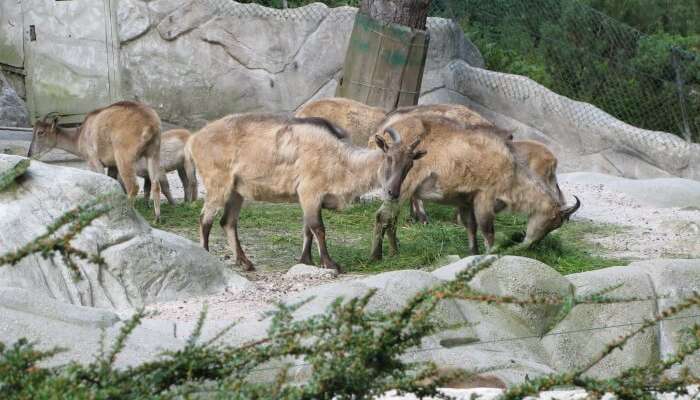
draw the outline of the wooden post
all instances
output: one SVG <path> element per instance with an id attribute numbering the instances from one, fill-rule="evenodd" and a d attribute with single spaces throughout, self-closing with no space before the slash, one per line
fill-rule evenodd
<path id="1" fill-rule="evenodd" d="M 428 34 L 425 30 L 429 1 L 423 0 L 364 0 L 356 17 L 347 52 L 341 82 L 336 92 L 336 96 L 350 98 L 374 106 L 383 108 L 388 111 L 400 106 L 415 105 L 418 101 L 429 40 Z"/>

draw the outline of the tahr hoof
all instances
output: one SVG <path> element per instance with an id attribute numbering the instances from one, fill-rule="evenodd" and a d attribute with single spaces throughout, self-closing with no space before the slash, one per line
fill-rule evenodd
<path id="1" fill-rule="evenodd" d="M 370 261 L 372 262 L 376 262 L 381 261 L 383 257 L 381 253 L 377 254 L 372 254 L 370 257 Z"/>
<path id="2" fill-rule="evenodd" d="M 239 258 L 236 260 L 236 264 L 243 267 L 244 271 L 255 271 L 255 269 L 254 265 L 251 261 L 246 258 Z"/>
<path id="3" fill-rule="evenodd" d="M 342 273 L 342 269 L 340 266 L 340 265 L 333 261 L 327 261 L 329 262 L 325 262 L 323 265 L 325 268 L 335 270 L 338 274 Z"/>
<path id="4" fill-rule="evenodd" d="M 298 263 L 300 264 L 309 265 L 313 266 L 313 260 L 309 257 L 303 257 L 299 259 Z"/>

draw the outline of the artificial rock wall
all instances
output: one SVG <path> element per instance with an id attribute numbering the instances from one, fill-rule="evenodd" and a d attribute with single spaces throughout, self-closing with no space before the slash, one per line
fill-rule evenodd
<path id="1" fill-rule="evenodd" d="M 345 7 L 331 9 L 320 3 L 290 10 L 275 10 L 252 4 L 242 4 L 229 0 L 119 0 L 113 3 L 119 52 L 119 71 L 115 74 L 120 98 L 141 100 L 156 108 L 165 122 L 197 129 L 208 121 L 236 112 L 292 112 L 307 101 L 333 95 L 342 74 L 342 67 L 356 9 Z M 562 97 L 525 77 L 488 71 L 478 50 L 466 39 L 459 25 L 447 20 L 432 18 L 428 21 L 430 44 L 420 103 L 455 102 L 471 106 L 502 127 L 513 130 L 516 138 L 532 138 L 548 144 L 559 158 L 561 172 L 593 171 L 631 178 L 647 178 L 675 176 L 700 180 L 700 145 L 686 143 L 675 135 L 638 129 L 614 118 L 594 106 Z"/>
<path id="2" fill-rule="evenodd" d="M 120 0 L 117 12 L 121 45 L 122 90 L 125 97 L 143 100 L 156 107 L 165 121 L 196 128 L 210 120 L 235 112 L 292 112 L 309 100 L 333 96 L 339 80 L 356 9 L 347 7 L 329 8 L 319 2 L 299 9 L 277 10 L 225 0 L 194 0 L 182 2 L 173 0 Z M 633 178 L 676 176 L 700 180 L 700 145 L 687 143 L 671 134 L 641 130 L 622 122 L 593 106 L 557 95 L 528 78 L 488 71 L 478 50 L 465 37 L 460 27 L 449 20 L 429 18 L 430 44 L 420 103 L 454 102 L 470 105 L 504 128 L 514 130 L 516 138 L 532 138 L 548 144 L 560 158 L 560 171 L 592 171 Z"/>

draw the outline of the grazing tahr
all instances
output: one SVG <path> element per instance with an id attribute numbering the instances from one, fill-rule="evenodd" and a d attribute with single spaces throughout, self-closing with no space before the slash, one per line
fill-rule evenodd
<path id="1" fill-rule="evenodd" d="M 562 225 L 581 205 L 577 197 L 575 206 L 567 207 L 560 203 L 560 195 L 525 165 L 517 161 L 510 143 L 497 135 L 492 128 L 483 125 L 473 128 L 468 134 L 462 125 L 443 117 L 407 117 L 396 121 L 391 127 L 401 131 L 406 140 L 421 139 L 421 149 L 426 150 L 428 155 L 415 165 L 404 181 L 401 199 L 416 198 L 456 206 L 467 231 L 471 253 L 477 254 L 476 227 L 480 228 L 488 249 L 494 244 L 494 222 L 496 211 L 504 206 L 513 211 L 528 214 L 528 223 L 524 245 L 530 245 L 538 241 L 551 231 Z M 372 258 L 377 259 L 382 257 L 381 241 L 380 237 L 373 245 Z M 377 224 L 386 224 L 390 221 L 378 221 Z M 390 229 L 388 235 L 396 235 Z M 375 227 L 375 232 L 383 232 Z M 395 243 L 396 238 L 389 237 Z"/>
<path id="2" fill-rule="evenodd" d="M 480 127 L 485 127 L 489 129 L 498 136 L 509 141 L 513 139 L 512 132 L 498 128 L 493 123 L 482 116 L 478 113 L 465 106 L 457 104 L 432 104 L 428 105 L 419 105 L 399 108 L 387 114 L 386 118 L 377 126 L 377 131 L 383 131 L 382 127 L 390 126 L 396 122 L 407 117 L 443 117 L 451 120 L 463 127 L 465 132 L 471 132 Z M 426 225 L 429 219 L 422 202 L 419 198 L 412 198 L 410 206 L 411 214 L 415 220 Z"/>
<path id="3" fill-rule="evenodd" d="M 498 128 L 478 113 L 465 106 L 457 104 L 433 104 L 401 107 L 386 114 L 383 109 L 369 106 L 357 101 L 341 98 L 327 98 L 310 102 L 301 107 L 295 115 L 299 117 L 322 117 L 347 131 L 351 138 L 352 144 L 363 145 L 369 141 L 372 145 L 372 136 L 377 132 L 383 131 L 382 126 L 389 126 L 394 122 L 408 116 L 432 116 L 445 117 L 453 120 L 469 130 L 482 125 L 491 127 L 495 133 L 507 140 L 512 140 L 512 132 L 504 130 Z M 411 213 L 415 219 L 424 224 L 428 224 L 428 217 L 421 200 L 416 198 L 411 200 Z"/>
<path id="4" fill-rule="evenodd" d="M 161 138 L 160 165 L 161 169 L 160 174 L 160 182 L 161 190 L 170 204 L 176 204 L 172 196 L 167 178 L 167 173 L 176 170 L 183 185 L 185 202 L 195 201 L 197 198 L 197 185 L 196 172 L 194 167 L 191 163 L 187 163 L 184 156 L 184 149 L 188 139 L 191 135 L 190 131 L 183 129 L 173 129 L 162 133 Z M 147 163 L 141 158 L 136 165 L 136 174 L 144 179 L 144 197 L 147 202 L 149 201 L 151 186 L 151 182 L 148 176 Z M 114 178 L 117 179 L 117 169 L 110 166 L 108 174 Z"/>
<path id="5" fill-rule="evenodd" d="M 145 158 L 149 177 L 153 184 L 151 188 L 156 219 L 160 218 L 160 170 L 159 165 L 161 134 L 161 123 L 157 113 L 147 105 L 138 102 L 122 101 L 88 113 L 79 128 L 63 128 L 58 125 L 58 116 L 50 114 L 35 123 L 32 142 L 27 156 L 38 158 L 53 148 L 59 148 L 86 160 L 89 167 L 94 172 L 105 173 L 105 167 L 116 167 L 130 202 L 133 203 L 139 189 L 136 177 L 136 164 L 140 158 Z"/>
<path id="6" fill-rule="evenodd" d="M 564 196 L 558 184 L 556 172 L 558 161 L 555 155 L 543 144 L 535 141 L 525 140 L 512 141 L 511 146 L 517 161 L 524 165 L 528 166 L 534 175 L 542 179 L 545 184 L 549 186 L 549 189 L 555 193 L 561 205 L 566 203 Z M 420 209 L 413 212 L 420 217 L 420 213 L 425 214 L 421 200 L 414 200 L 413 204 L 419 204 Z M 496 210 L 498 213 L 506 207 L 503 203 L 498 203 Z M 457 212 L 457 219 L 458 223 L 464 223 L 461 218 Z"/>
<path id="7" fill-rule="evenodd" d="M 426 152 L 415 152 L 419 139 L 407 146 L 402 143 L 400 135 L 391 128 L 388 133 L 392 140 L 391 146 L 379 135 L 374 139 L 378 149 L 354 146 L 341 140 L 346 135 L 339 129 L 322 118 L 291 118 L 267 114 L 239 114 L 225 117 L 209 124 L 192 136 L 186 147 L 186 156 L 192 159 L 202 179 L 207 192 L 200 218 L 200 236 L 202 247 L 209 249 L 208 239 L 215 214 L 220 210 L 224 210 L 221 224 L 227 235 L 229 244 L 236 253 L 236 262 L 252 270 L 254 265 L 246 256 L 240 244 L 237 227 L 240 210 L 244 200 L 255 200 L 271 202 L 298 202 L 303 210 L 304 238 L 300 263 L 312 264 L 311 250 L 312 242 L 316 238 L 322 266 L 339 270 L 339 265 L 330 257 L 326 245 L 326 235 L 321 213 L 321 208 L 342 209 L 358 196 L 381 187 L 389 198 L 398 198 L 403 180 L 417 159 L 421 158 Z"/>
<path id="8" fill-rule="evenodd" d="M 528 140 L 518 140 L 512 142 L 512 148 L 518 160 L 527 165 L 535 175 L 539 176 L 557 195 L 559 201 L 563 204 L 565 199 L 558 184 L 556 173 L 558 162 L 557 158 L 547 146 L 539 142 Z"/>

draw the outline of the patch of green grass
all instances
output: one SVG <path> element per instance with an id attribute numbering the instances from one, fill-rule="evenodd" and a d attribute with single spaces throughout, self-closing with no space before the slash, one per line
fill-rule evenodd
<path id="1" fill-rule="evenodd" d="M 421 268 L 430 269 L 441 265 L 447 255 L 458 255 L 464 257 L 468 255 L 466 233 L 463 227 L 452 222 L 454 213 L 453 208 L 434 204 L 427 204 L 427 211 L 432 223 L 425 225 L 411 223 L 407 209 L 402 210 L 398 231 L 400 254 L 389 257 L 385 242 L 384 261 L 370 263 L 368 259 L 371 242 L 371 229 L 379 202 L 360 203 L 339 213 L 324 209 L 323 214 L 331 256 L 344 267 L 346 272 L 369 273 L 408 268 Z M 295 263 L 300 255 L 302 240 L 302 212 L 297 204 L 250 203 L 245 205 L 241 213 L 239 225 L 239 232 L 244 248 L 256 265 L 264 269 L 277 269 L 286 268 Z M 570 222 L 530 249 L 515 254 L 540 260 L 565 274 L 579 272 L 627 263 L 623 260 L 610 259 L 600 256 L 602 249 L 589 241 L 587 237 L 613 234 L 620 228 L 583 222 Z M 199 215 L 202 204 L 200 200 L 193 204 L 162 205 L 162 222 L 155 227 L 182 235 L 196 241 Z M 509 242 L 524 235 L 526 218 L 503 213 L 498 216 L 496 224 L 497 243 Z M 212 231 L 212 252 L 232 256 L 232 252 L 228 249 L 223 232 L 216 223 Z M 137 208 L 152 224 L 153 212 L 142 200 L 137 203 Z M 314 257 L 317 262 L 318 258 L 314 248 Z"/>

